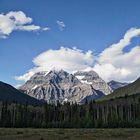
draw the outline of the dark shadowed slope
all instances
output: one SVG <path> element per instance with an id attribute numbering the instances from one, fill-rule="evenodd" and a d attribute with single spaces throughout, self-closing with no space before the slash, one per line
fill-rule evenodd
<path id="1" fill-rule="evenodd" d="M 4 83 L 0 81 L 0 101 L 8 101 L 12 102 L 15 101 L 19 103 L 23 103 L 34 104 L 39 104 L 40 102 L 34 98 L 27 95 L 21 92 L 15 88 L 8 84 Z"/>
<path id="2" fill-rule="evenodd" d="M 115 90 L 112 94 L 105 96 L 99 99 L 98 101 L 108 100 L 120 97 L 123 97 L 129 95 L 133 95 L 139 93 L 140 93 L 140 78 L 139 78 L 134 82 L 132 83 L 120 88 Z"/>

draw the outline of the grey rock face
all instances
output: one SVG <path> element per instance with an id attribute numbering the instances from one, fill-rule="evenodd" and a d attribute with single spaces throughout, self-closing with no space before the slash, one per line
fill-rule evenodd
<path id="1" fill-rule="evenodd" d="M 106 95 L 110 94 L 112 91 L 111 87 L 102 79 L 100 78 L 98 74 L 94 71 L 87 71 L 89 72 L 84 71 L 81 71 L 77 72 L 73 75 L 75 76 L 83 83 L 89 84 L 92 85 L 92 86 L 94 89 L 99 91 L 105 94 Z"/>
<path id="2" fill-rule="evenodd" d="M 111 80 L 113 81 L 108 82 L 108 85 L 114 90 L 119 89 L 117 88 L 123 87 L 129 84 L 130 83 L 123 83 L 115 81 Z"/>
<path id="3" fill-rule="evenodd" d="M 83 102 L 84 104 L 86 97 L 92 97 L 87 100 L 99 98 L 100 96 L 104 96 L 104 93 L 102 93 L 102 94 L 95 89 L 99 89 L 98 88 L 94 89 L 94 86 L 97 87 L 97 85 L 90 84 L 82 82 L 77 77 L 78 73 L 73 75 L 66 72 L 62 70 L 58 71 L 52 70 L 54 71 L 46 72 L 41 72 L 37 73 L 30 78 L 24 85 L 20 87 L 20 90 L 24 91 L 24 93 L 28 93 L 27 94 L 40 100 L 43 100 L 48 102 L 51 103 L 58 101 L 59 101 L 62 103 L 66 101 L 79 103 Z M 97 79 L 95 80 L 98 80 L 98 75 L 96 73 L 92 72 L 90 72 L 91 75 L 87 74 L 86 73 L 87 82 L 93 82 L 93 77 L 96 77 Z"/>

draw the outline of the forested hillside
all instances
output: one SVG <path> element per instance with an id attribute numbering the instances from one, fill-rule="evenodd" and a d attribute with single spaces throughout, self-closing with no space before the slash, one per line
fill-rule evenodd
<path id="1" fill-rule="evenodd" d="M 97 100 L 100 101 L 108 100 L 120 97 L 123 97 L 136 94 L 139 93 L 140 93 L 140 79 L 139 77 L 136 81 L 130 84 L 128 84 L 128 85 L 115 90 L 114 92 L 110 94 L 99 99 Z"/>
<path id="2" fill-rule="evenodd" d="M 0 104 L 0 127 L 27 127 L 58 128 L 92 128 L 105 127 L 109 128 L 114 127 L 140 127 L 140 94 L 134 94 L 136 95 L 127 96 L 119 98 L 112 100 L 101 102 L 97 102 L 93 101 L 84 105 L 81 105 L 65 103 L 64 105 L 58 103 L 57 106 L 53 104 L 52 105 L 48 104 L 47 103 L 41 106 L 33 106 L 26 104 L 26 105 L 14 103 L 2 102 Z"/>

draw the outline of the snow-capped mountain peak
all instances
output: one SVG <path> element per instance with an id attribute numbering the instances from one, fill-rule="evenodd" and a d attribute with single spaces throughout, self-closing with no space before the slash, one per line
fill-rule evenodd
<path id="1" fill-rule="evenodd" d="M 48 102 L 56 102 L 58 99 L 61 103 L 69 101 L 70 102 L 78 102 L 76 103 L 84 102 L 84 101 L 87 97 L 91 97 L 87 100 L 99 98 L 101 96 L 112 93 L 111 92 L 111 88 L 99 77 L 97 73 L 93 71 L 87 72 L 80 72 L 82 71 L 77 72 L 74 74 L 70 74 L 67 72 L 63 70 L 52 70 L 48 72 L 39 72 L 33 75 L 24 85 L 20 87 L 20 89 L 29 95 L 41 100 L 44 100 Z"/>

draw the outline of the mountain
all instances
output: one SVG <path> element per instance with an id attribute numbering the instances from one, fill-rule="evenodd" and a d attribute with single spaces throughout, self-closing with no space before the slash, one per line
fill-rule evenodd
<path id="1" fill-rule="evenodd" d="M 119 89 L 117 88 L 123 87 L 129 84 L 130 83 L 126 83 L 118 82 L 113 80 L 109 82 L 108 81 L 108 85 L 114 90 Z"/>
<path id="2" fill-rule="evenodd" d="M 111 91 L 103 93 L 102 90 L 103 89 L 99 90 L 99 88 L 94 88 L 93 84 L 86 83 L 82 82 L 77 78 L 78 72 L 74 74 L 70 74 L 63 70 L 58 71 L 54 70 L 53 70 L 49 72 L 39 72 L 33 75 L 24 85 L 20 87 L 20 91 L 21 90 L 25 93 L 40 100 L 42 100 L 46 101 L 50 103 L 54 103 L 58 101 L 62 102 L 61 103 L 69 101 L 69 102 L 84 103 L 86 99 L 88 100 L 95 99 L 110 93 Z M 109 87 L 107 84 L 105 85 L 108 87 Z"/>
<path id="3" fill-rule="evenodd" d="M 91 87 L 95 88 L 94 89 L 99 91 L 106 95 L 110 94 L 112 91 L 111 87 L 100 77 L 99 76 L 95 71 L 79 71 L 75 73 L 74 76 L 76 76 L 81 82 L 82 83 L 88 84 L 93 86 Z"/>
<path id="4" fill-rule="evenodd" d="M 99 99 L 97 100 L 100 101 L 101 101 L 113 99 L 121 97 L 125 97 L 131 95 L 140 94 L 140 79 L 139 77 L 136 81 L 125 86 L 117 89 L 112 93 L 111 94 L 106 96 Z"/>
<path id="5" fill-rule="evenodd" d="M 24 103 L 33 104 L 40 104 L 40 100 L 39 102 L 38 100 L 27 95 L 21 92 L 10 85 L 2 82 L 0 80 L 0 101 L 12 101 L 10 102 L 17 101 L 15 102 L 26 104 Z"/>

